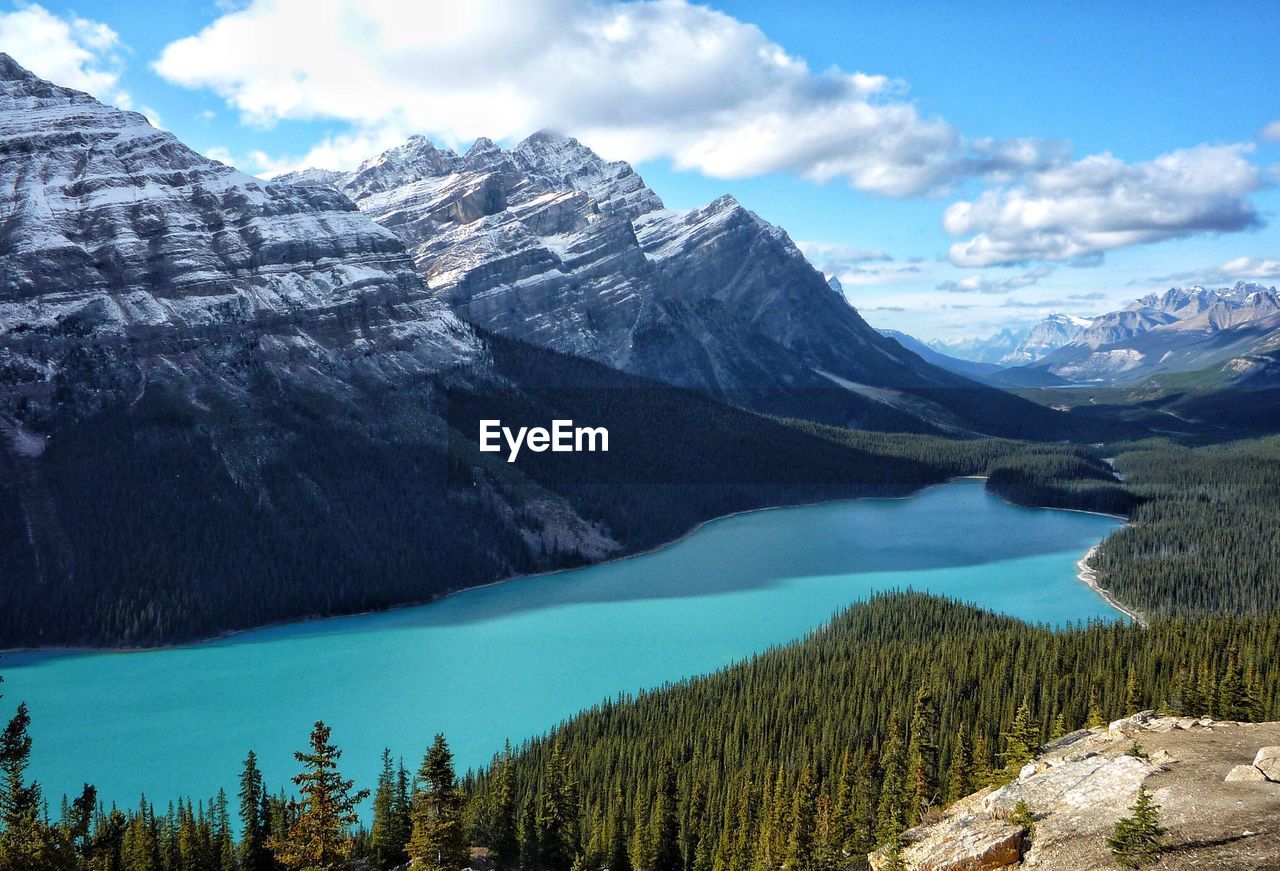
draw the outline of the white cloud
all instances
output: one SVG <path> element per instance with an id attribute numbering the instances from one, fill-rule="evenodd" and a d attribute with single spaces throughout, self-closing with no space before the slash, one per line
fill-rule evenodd
<path id="1" fill-rule="evenodd" d="M 1280 119 L 1265 125 L 1259 133 L 1259 137 L 1263 142 L 1274 143 L 1280 142 Z"/>
<path id="2" fill-rule="evenodd" d="M 61 17 L 36 4 L 21 4 L 13 11 L 0 13 L 0 48 L 11 55 L 17 62 L 41 77 L 60 85 L 87 92 L 100 99 L 124 108 L 132 108 L 132 98 L 120 85 L 123 46 L 117 34 L 108 25 L 72 15 Z"/>
<path id="3" fill-rule="evenodd" d="M 943 229 L 955 236 L 975 235 L 950 246 L 950 260 L 957 265 L 972 267 L 1015 264 L 1036 260 L 1097 262 L 1106 251 L 1204 232 L 1235 232 L 1261 223 L 1247 195 L 1264 185 L 1260 170 L 1246 158 L 1253 146 L 1240 144 L 1220 146 L 1203 146 L 1175 151 L 1147 162 L 1127 163 L 1107 153 L 1033 172 L 1020 185 L 986 191 L 975 200 L 953 203 L 944 214 Z"/>
<path id="4" fill-rule="evenodd" d="M 1237 281 L 1264 281 L 1280 279 L 1280 259 L 1249 256 L 1241 256 L 1215 266 L 1154 277 L 1142 283 L 1159 284 L 1169 283 L 1215 285 L 1231 284 Z"/>
<path id="5" fill-rule="evenodd" d="M 1040 266 L 1021 275 L 1004 278 L 991 278 L 985 275 L 971 275 L 961 279 L 944 281 L 935 286 L 939 290 L 957 293 L 1005 293 L 1036 284 L 1039 280 L 1048 276 L 1054 270 L 1047 266 Z"/>
<path id="6" fill-rule="evenodd" d="M 752 26 L 720 12 L 678 0 L 621 3 L 610 0 L 528 0 L 524 2 L 428 0 L 337 0 L 319 5 L 306 0 L 255 0 L 222 15 L 198 34 L 169 44 L 154 65 L 162 77 L 186 87 L 210 87 L 252 124 L 269 125 L 284 119 L 335 119 L 351 123 L 354 133 L 329 139 L 306 159 L 318 165 L 348 169 L 393 133 L 424 132 L 453 145 L 483 136 L 509 140 L 546 127 L 577 136 L 608 157 L 642 160 L 667 156 L 678 166 L 723 179 L 787 171 L 821 182 L 839 178 L 862 190 L 895 196 L 937 191 L 960 179 L 1039 166 L 1044 160 L 1040 143 L 967 140 L 943 120 L 923 117 L 902 95 L 903 85 L 883 76 L 829 69 L 817 73 Z"/>

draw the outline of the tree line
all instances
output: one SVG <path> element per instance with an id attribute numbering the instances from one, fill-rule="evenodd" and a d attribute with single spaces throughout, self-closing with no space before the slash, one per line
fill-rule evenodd
<path id="1" fill-rule="evenodd" d="M 162 811 L 145 798 L 134 809 L 106 808 L 90 786 L 51 814 L 40 788 L 25 776 L 31 746 L 26 709 L 21 705 L 0 739 L 0 871 L 32 868 L 83 871 L 277 871 L 398 867 L 411 859 L 428 871 L 455 871 L 471 861 L 471 847 L 481 847 L 494 867 L 541 871 L 830 871 L 861 868 L 868 850 L 897 844 L 900 833 L 937 807 L 982 786 L 1007 780 L 1049 740 L 1142 709 L 1227 719 L 1273 719 L 1280 710 L 1280 615 L 1155 620 L 1149 628 L 1100 621 L 1055 632 L 944 599 L 909 592 L 881 596 L 851 608 L 801 642 L 772 650 L 716 674 L 601 703 L 539 738 L 501 752 L 485 769 L 457 777 L 445 737 L 438 735 L 413 774 L 386 755 L 372 792 L 368 827 L 355 813 L 367 793 L 339 771 L 341 753 L 325 724 L 316 723 L 290 791 L 271 792 L 250 753 L 232 803 L 225 792 L 207 801 L 180 800 Z"/>

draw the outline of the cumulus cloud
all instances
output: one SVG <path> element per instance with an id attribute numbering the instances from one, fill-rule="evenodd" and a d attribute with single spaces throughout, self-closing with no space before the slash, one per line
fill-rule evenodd
<path id="1" fill-rule="evenodd" d="M 0 12 L 0 47 L 19 63 L 39 76 L 63 86 L 87 92 L 102 100 L 127 109 L 133 106 L 132 98 L 120 85 L 124 48 L 117 33 L 107 25 L 73 15 L 61 17 L 34 3 L 26 3 L 9 12 Z"/>
<path id="2" fill-rule="evenodd" d="M 786 171 L 820 182 L 839 179 L 859 189 L 895 197 L 937 191 L 967 177 L 1020 171 L 1045 164 L 1046 145 L 1033 141 L 967 140 L 944 120 L 923 116 L 903 94 L 904 85 L 883 76 L 835 69 L 815 71 L 753 26 L 711 9 L 678 0 L 553 0 L 448 2 L 444 0 L 337 0 L 318 5 L 306 0 L 251 0 L 222 14 L 200 33 L 169 44 L 154 65 L 161 76 L 182 86 L 211 88 L 249 122 L 267 126 L 284 119 L 348 121 L 354 132 L 326 140 L 316 151 L 293 161 L 345 169 L 410 132 L 424 132 L 453 145 L 482 135 L 507 140 L 547 127 L 575 135 L 606 156 L 638 161 L 666 156 L 678 167 L 725 179 Z"/>
<path id="3" fill-rule="evenodd" d="M 1265 125 L 1258 135 L 1263 142 L 1274 143 L 1280 142 L 1280 119 Z"/>
<path id="4" fill-rule="evenodd" d="M 954 203 L 944 213 L 943 228 L 953 236 L 971 236 L 950 246 L 950 261 L 959 266 L 984 267 L 1040 260 L 1096 263 L 1110 250 L 1205 232 L 1239 231 L 1262 223 L 1247 195 L 1264 186 L 1260 170 L 1246 158 L 1253 146 L 1239 145 L 1203 146 L 1175 151 L 1146 162 L 1128 163 L 1106 153 L 1032 172 L 1017 185 L 987 190 L 974 200 Z"/>
<path id="5" fill-rule="evenodd" d="M 1280 278 L 1280 259 L 1249 256 L 1241 256 L 1215 266 L 1154 277 L 1143 282 L 1134 282 L 1144 284 L 1148 283 L 1159 284 L 1169 283 L 1182 284 L 1229 284 L 1239 281 L 1265 281 Z"/>
<path id="6" fill-rule="evenodd" d="M 1004 293 L 1036 284 L 1039 280 L 1048 276 L 1054 270 L 1047 266 L 1040 266 L 1021 275 L 1004 278 L 994 278 L 984 275 L 972 275 L 961 279 L 944 281 L 935 286 L 939 290 L 957 293 L 981 293 L 985 294 Z"/>

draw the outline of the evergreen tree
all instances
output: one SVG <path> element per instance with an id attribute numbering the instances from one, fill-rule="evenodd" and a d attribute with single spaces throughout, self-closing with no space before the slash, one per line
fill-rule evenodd
<path id="1" fill-rule="evenodd" d="M 25 782 L 25 773 L 28 766 L 32 742 L 28 732 L 30 720 L 26 703 L 20 703 L 15 714 L 0 735 L 0 870 L 15 871 L 38 868 L 52 861 L 50 837 L 42 818 L 42 798 L 38 784 Z"/>
<path id="2" fill-rule="evenodd" d="M 1099 695 L 1096 687 L 1091 687 L 1090 692 L 1088 710 L 1086 718 L 1085 728 L 1097 728 L 1107 725 L 1107 721 L 1104 717 L 1099 699 Z"/>
<path id="3" fill-rule="evenodd" d="M 1167 832 L 1159 823 L 1159 806 L 1155 804 L 1145 787 L 1140 786 L 1137 801 L 1130 809 L 1131 815 L 1117 821 L 1107 843 L 1117 863 L 1126 868 L 1139 868 L 1143 863 L 1156 862 L 1162 849 L 1161 837 Z"/>
<path id="4" fill-rule="evenodd" d="M 353 781 L 342 778 L 337 766 L 342 751 L 330 743 L 331 729 L 318 720 L 311 733 L 309 750 L 293 754 L 304 769 L 292 779 L 301 795 L 286 836 L 269 842 L 278 861 L 289 871 L 336 871 L 345 867 L 352 848 L 351 826 L 357 822 L 356 806 L 369 794 L 364 790 L 353 792 Z"/>
<path id="5" fill-rule="evenodd" d="M 452 754 L 443 735 L 438 733 L 426 754 L 417 775 L 413 797 L 412 830 L 407 852 L 416 865 L 428 871 L 456 871 L 469 863 L 470 855 L 463 829 L 463 801 L 457 785 Z"/>
<path id="6" fill-rule="evenodd" d="M 922 684 L 917 693 L 911 721 L 911 732 L 907 755 L 908 780 L 911 799 L 907 820 L 908 826 L 918 823 L 926 811 L 936 803 L 939 797 L 937 764 L 938 746 L 938 729 L 937 714 L 930 686 Z"/>
<path id="7" fill-rule="evenodd" d="M 246 758 L 240 780 L 239 796 L 239 814 L 241 825 L 240 850 L 240 866 L 243 871 L 272 871 L 274 864 L 267 842 L 269 835 L 269 821 L 263 816 L 266 805 L 266 792 L 254 752 L 250 751 Z"/>
<path id="8" fill-rule="evenodd" d="M 705 780 L 699 779 L 694 783 L 686 809 L 682 840 L 682 851 L 685 861 L 685 871 L 696 871 L 695 867 L 702 844 L 707 812 L 708 792 Z"/>
<path id="9" fill-rule="evenodd" d="M 663 761 L 658 776 L 658 791 L 654 811 L 654 842 L 652 871 L 683 871 L 684 863 L 679 840 L 679 819 L 676 774 L 670 763 Z"/>
<path id="10" fill-rule="evenodd" d="M 1124 715 L 1129 716 L 1143 709 L 1143 700 L 1139 690 L 1136 673 L 1130 669 L 1126 680 L 1124 698 Z"/>
<path id="11" fill-rule="evenodd" d="M 520 816 L 520 871 L 541 871 L 542 867 L 541 850 L 537 820 L 537 814 L 531 801 L 526 801 Z"/>
<path id="12" fill-rule="evenodd" d="M 891 715 L 883 756 L 880 799 L 877 814 L 876 834 L 881 844 L 891 845 L 907 827 L 910 799 L 906 775 L 906 755 L 902 740 L 900 725 L 896 715 Z"/>
<path id="13" fill-rule="evenodd" d="M 621 787 L 616 787 L 610 805 L 610 812 L 608 824 L 608 845 L 605 866 L 609 871 L 631 871 L 631 862 L 628 850 L 629 830 L 627 823 L 625 801 Z"/>
<path id="14" fill-rule="evenodd" d="M 401 823 L 402 809 L 399 802 L 397 776 L 389 748 L 384 748 L 381 768 L 373 799 L 373 818 L 369 834 L 369 851 L 376 867 L 386 869 L 401 865 L 409 859 L 405 848 L 410 837 Z"/>
<path id="15" fill-rule="evenodd" d="M 1004 765 L 1002 776 L 1006 779 L 1015 778 L 1023 766 L 1032 759 L 1039 747 L 1039 730 L 1033 722 L 1028 705 L 1025 701 L 1019 708 L 1009 729 L 1003 736 L 1004 746 L 1003 758 Z"/>
<path id="16" fill-rule="evenodd" d="M 508 749 L 491 774 L 494 779 L 488 816 L 490 858 L 500 867 L 509 867 L 518 864 L 520 854 L 516 788 Z"/>
<path id="17" fill-rule="evenodd" d="M 787 871 L 813 871 L 817 822 L 818 784 L 816 776 L 812 768 L 805 768 L 795 793 L 791 816 L 792 827 L 789 840 L 787 857 L 784 867 Z"/>
<path id="18" fill-rule="evenodd" d="M 547 871 L 570 871 L 578 851 L 577 819 L 578 815 L 576 788 L 568 776 L 559 746 L 553 749 L 547 764 L 538 806 L 537 823 L 541 867 Z"/>
<path id="19" fill-rule="evenodd" d="M 958 731 L 952 752 L 947 794 L 950 801 L 955 801 L 973 792 L 975 788 L 973 777 L 973 763 L 965 730 L 963 728 Z"/>

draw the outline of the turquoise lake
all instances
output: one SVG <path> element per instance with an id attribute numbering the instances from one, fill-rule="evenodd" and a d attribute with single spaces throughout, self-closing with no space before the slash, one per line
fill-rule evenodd
<path id="1" fill-rule="evenodd" d="M 467 591 L 432 604 L 384 613 L 266 628 L 199 645 L 144 652 L 6 654 L 0 658 L 0 714 L 7 720 L 18 700 L 27 700 L 33 720 L 32 775 L 42 783 L 56 810 L 59 795 L 92 781 L 106 800 L 133 806 L 142 792 L 161 807 L 179 795 L 210 796 L 222 785 L 232 796 L 246 750 L 256 750 L 270 786 L 277 790 L 296 771 L 291 751 L 303 747 L 314 719 L 325 719 L 343 752 L 342 771 L 371 787 L 384 745 L 414 769 L 434 733 L 445 731 L 461 769 L 486 763 L 509 737 L 514 744 L 605 698 L 712 671 L 759 651 L 802 637 L 839 609 L 879 591 L 912 587 L 959 598 L 1037 623 L 1122 618 L 1076 577 L 1076 560 L 1119 525 L 1115 519 L 1083 513 L 1015 507 L 985 492 L 981 480 L 960 480 L 899 500 L 865 500 L 762 511 L 715 521 L 673 546 L 631 559 Z"/>

